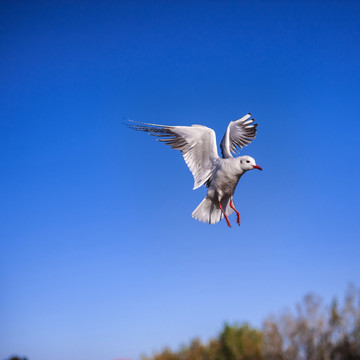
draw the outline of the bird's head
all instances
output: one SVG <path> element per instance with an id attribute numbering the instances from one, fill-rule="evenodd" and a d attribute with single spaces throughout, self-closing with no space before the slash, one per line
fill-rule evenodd
<path id="1" fill-rule="evenodd" d="M 254 169 L 262 170 L 262 168 L 260 166 L 256 165 L 255 159 L 249 156 L 240 156 L 239 158 L 240 162 L 240 166 L 243 171 L 246 171 Z"/>

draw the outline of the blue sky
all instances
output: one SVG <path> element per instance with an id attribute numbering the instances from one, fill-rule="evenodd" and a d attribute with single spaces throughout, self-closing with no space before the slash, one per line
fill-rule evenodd
<path id="1" fill-rule="evenodd" d="M 26 356 L 31 360 L 100 360 L 124 357 L 134 359 L 168 345 L 173 349 L 197 336 L 204 340 L 217 335 L 224 322 L 247 321 L 259 327 L 266 316 L 292 306 L 308 292 L 315 292 L 329 302 L 334 296 L 341 298 L 350 281 L 359 286 L 359 185 L 360 4 L 355 1 L 197 1 L 116 1 L 0 2 L 1 33 L 0 92 L 1 225 L 0 230 L 0 359 L 16 354 Z M 192 220 L 191 213 L 205 195 L 205 188 L 192 192 L 193 180 L 180 153 L 160 144 L 151 137 L 123 127 L 123 119 L 177 125 L 203 124 L 215 129 L 219 143 L 229 122 L 242 116 L 250 111 L 259 123 L 257 139 L 241 153 L 253 156 L 264 171 L 247 173 L 241 180 L 234 197 L 243 223 L 229 229 L 224 221 L 212 227 Z"/>

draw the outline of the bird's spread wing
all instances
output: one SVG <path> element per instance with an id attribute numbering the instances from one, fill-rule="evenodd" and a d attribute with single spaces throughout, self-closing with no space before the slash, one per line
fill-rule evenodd
<path id="1" fill-rule="evenodd" d="M 235 121 L 230 122 L 223 138 L 220 145 L 223 158 L 228 158 L 233 157 L 231 153 L 236 153 L 237 148 L 241 148 L 247 145 L 255 138 L 257 129 L 257 124 L 254 124 L 254 119 L 248 119 L 252 116 L 250 113 Z"/>
<path id="2" fill-rule="evenodd" d="M 182 126 L 172 126 L 134 122 L 127 125 L 133 129 L 146 132 L 151 135 L 159 137 L 158 141 L 164 142 L 165 144 L 169 145 L 174 149 L 180 150 L 183 156 L 185 161 L 193 175 L 194 179 L 194 189 L 196 189 L 208 181 L 212 174 L 216 162 L 219 157 L 217 152 L 215 132 L 211 129 L 202 125 Z"/>

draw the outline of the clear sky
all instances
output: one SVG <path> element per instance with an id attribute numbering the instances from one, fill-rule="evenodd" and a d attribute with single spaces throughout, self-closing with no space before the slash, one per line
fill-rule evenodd
<path id="1" fill-rule="evenodd" d="M 16 353 L 32 360 L 110 360 L 122 357 L 134 359 L 168 345 L 175 349 L 197 335 L 204 341 L 220 332 L 224 322 L 246 321 L 259 327 L 265 317 L 294 304 L 310 291 L 329 301 L 335 296 L 341 298 L 349 282 L 360 285 L 360 239 L 359 224 L 360 2 L 348 1 L 83 1 L 2 1 L 0 5 L 0 123 L 1 194 L 0 217 L 0 360 Z M 241 152 L 253 156 L 264 171 L 251 171 L 241 179 L 234 198 L 243 220 L 240 229 L 231 215 L 233 226 L 230 230 L 224 221 L 212 226 L 193 221 L 191 213 L 205 195 L 205 188 L 192 191 L 193 179 L 180 153 L 124 126 L 123 119 L 177 125 L 203 124 L 215 129 L 219 143 L 229 122 L 251 111 L 259 124 L 257 139 Z"/>

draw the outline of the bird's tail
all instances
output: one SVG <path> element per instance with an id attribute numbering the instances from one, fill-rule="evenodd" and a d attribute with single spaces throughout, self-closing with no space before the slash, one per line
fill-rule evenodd
<path id="1" fill-rule="evenodd" d="M 218 202 L 211 199 L 206 196 L 203 200 L 193 212 L 192 215 L 193 218 L 201 222 L 212 224 L 214 224 L 222 220 L 224 216 L 218 204 Z M 231 215 L 234 211 L 230 206 L 230 197 L 221 201 L 221 204 L 226 214 L 226 215 Z"/>

